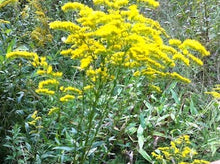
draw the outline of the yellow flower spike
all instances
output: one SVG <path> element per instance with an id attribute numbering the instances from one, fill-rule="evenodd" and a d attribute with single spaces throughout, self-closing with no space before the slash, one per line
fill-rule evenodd
<path id="1" fill-rule="evenodd" d="M 37 121 L 35 120 L 31 120 L 33 121 L 28 122 L 28 124 L 35 126 Z"/>
<path id="2" fill-rule="evenodd" d="M 56 92 L 48 89 L 36 89 L 35 92 L 39 94 L 52 95 L 56 94 L 54 93 Z"/>
<path id="3" fill-rule="evenodd" d="M 53 72 L 50 74 L 54 77 L 62 77 L 63 73 L 61 72 Z"/>
<path id="4" fill-rule="evenodd" d="M 67 92 L 69 91 L 76 92 L 79 94 L 82 94 L 82 91 L 76 88 L 72 87 L 67 87 L 62 91 Z"/>
<path id="5" fill-rule="evenodd" d="M 81 3 L 75 2 L 69 2 L 65 4 L 64 4 L 61 9 L 65 12 L 66 12 L 70 10 L 81 10 L 86 6 Z"/>
<path id="6" fill-rule="evenodd" d="M 190 142 L 190 136 L 188 135 L 184 135 L 183 137 L 186 143 L 189 144 Z"/>
<path id="7" fill-rule="evenodd" d="M 213 91 L 211 92 L 205 92 L 206 94 L 210 94 L 215 98 L 219 99 L 220 97 L 220 93 Z"/>
<path id="8" fill-rule="evenodd" d="M 41 89 L 43 89 L 45 86 L 50 85 L 57 85 L 60 83 L 55 79 L 50 79 L 43 81 L 39 82 L 38 88 Z"/>
<path id="9" fill-rule="evenodd" d="M 141 75 L 140 71 L 137 71 L 133 73 L 133 77 L 134 75 L 136 77 Z"/>
<path id="10" fill-rule="evenodd" d="M 61 103 L 62 102 L 67 102 L 71 100 L 75 99 L 75 96 L 71 95 L 66 95 L 60 98 Z"/>
<path id="11" fill-rule="evenodd" d="M 195 159 L 191 164 L 210 164 L 210 162 L 208 161 Z"/>
<path id="12" fill-rule="evenodd" d="M 60 30 L 72 32 L 74 33 L 75 31 L 80 29 L 80 26 L 79 26 L 74 23 L 67 21 L 54 21 L 53 23 L 52 21 L 49 25 L 51 29 L 55 29 Z"/>
<path id="13" fill-rule="evenodd" d="M 37 70 L 37 74 L 39 75 L 43 75 L 46 74 L 46 71 L 42 70 Z"/>
<path id="14" fill-rule="evenodd" d="M 169 76 L 173 78 L 178 79 L 181 81 L 182 81 L 186 83 L 190 83 L 191 81 L 189 79 L 182 76 L 175 72 L 171 72 L 173 73 L 169 73 L 167 74 L 168 78 Z"/>
<path id="15" fill-rule="evenodd" d="M 72 49 L 68 49 L 66 50 L 62 50 L 60 54 L 64 56 L 72 55 L 71 54 Z"/>
<path id="16" fill-rule="evenodd" d="M 181 60 L 185 65 L 189 66 L 190 64 L 190 63 L 189 59 L 184 56 L 180 53 L 178 53 L 174 55 L 172 59 L 175 60 Z"/>
<path id="17" fill-rule="evenodd" d="M 38 56 L 36 53 L 24 51 L 13 51 L 15 52 L 11 52 L 6 54 L 6 58 L 20 58 L 33 59 Z"/>
<path id="18" fill-rule="evenodd" d="M 86 91 L 91 89 L 95 87 L 92 85 L 88 85 L 84 87 L 83 90 Z"/>
<path id="19" fill-rule="evenodd" d="M 170 39 L 169 42 L 170 45 L 174 45 L 179 46 L 182 42 L 180 40 L 176 39 Z"/>
<path id="20" fill-rule="evenodd" d="M 60 89 L 62 91 L 64 91 L 64 86 L 61 86 Z"/>
<path id="21" fill-rule="evenodd" d="M 188 56 L 191 60 L 201 66 L 203 65 L 203 63 L 200 59 L 189 53 Z"/>
<path id="22" fill-rule="evenodd" d="M 10 24 L 10 22 L 2 19 L 0 19 L 0 25 L 1 23 L 4 24 Z"/>
<path id="23" fill-rule="evenodd" d="M 204 46 L 200 45 L 202 44 L 198 42 L 199 41 L 188 39 L 187 39 L 178 47 L 183 50 L 186 49 L 190 49 L 195 50 L 199 52 L 204 56 L 209 56 L 210 54 L 210 52 L 206 50 Z"/>
<path id="24" fill-rule="evenodd" d="M 38 112 L 39 111 L 34 111 L 34 112 L 31 117 L 31 118 L 35 119 Z"/>
<path id="25" fill-rule="evenodd" d="M 48 113 L 48 115 L 52 115 L 52 114 L 57 112 L 61 109 L 57 107 L 54 107 L 50 109 Z"/>
<path id="26" fill-rule="evenodd" d="M 83 69 L 87 68 L 90 64 L 92 61 L 93 61 L 91 56 L 89 56 L 81 60 L 81 63 L 80 68 Z"/>
<path id="27" fill-rule="evenodd" d="M 52 66 L 48 66 L 47 70 L 47 74 L 48 74 L 52 73 L 53 69 Z"/>
<path id="28" fill-rule="evenodd" d="M 161 92 L 162 92 L 160 88 L 160 87 L 153 85 L 150 84 L 149 86 L 150 88 L 151 89 L 155 91 L 160 93 Z"/>
<path id="29" fill-rule="evenodd" d="M 151 6 L 155 8 L 157 8 L 159 6 L 159 2 L 158 2 L 154 0 L 138 0 L 138 2 L 146 2 Z"/>

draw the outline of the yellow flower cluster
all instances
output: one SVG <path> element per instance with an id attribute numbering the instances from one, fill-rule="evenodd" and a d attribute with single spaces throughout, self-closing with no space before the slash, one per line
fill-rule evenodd
<path id="1" fill-rule="evenodd" d="M 34 90 L 38 93 L 41 94 L 46 94 L 51 95 L 55 94 L 55 91 L 51 90 L 47 88 L 44 88 L 50 86 L 55 86 L 59 85 L 59 82 L 57 80 L 53 79 L 49 79 L 44 81 L 39 82 L 38 89 Z"/>
<path id="2" fill-rule="evenodd" d="M 163 163 L 166 161 L 166 163 L 172 163 L 174 162 L 180 164 L 197 164 L 199 161 L 200 163 L 201 164 L 208 164 L 209 162 L 207 161 L 195 159 L 190 163 L 191 162 L 186 162 L 184 161 L 188 161 L 198 154 L 197 152 L 189 147 L 190 143 L 190 138 L 188 135 L 185 135 L 181 136 L 175 140 L 170 142 L 170 147 L 159 147 L 159 148 L 150 154 L 153 156 L 160 164 L 160 162 Z"/>
<path id="3" fill-rule="evenodd" d="M 137 0 L 140 2 L 146 2 L 151 6 L 155 7 L 155 8 L 159 6 L 159 2 L 158 2 L 154 0 Z"/>
<path id="4" fill-rule="evenodd" d="M 18 58 L 33 59 L 34 59 L 38 57 L 38 55 L 36 53 L 24 51 L 13 51 L 15 52 L 11 52 L 7 54 L 6 53 L 6 58 L 13 58 L 11 59 Z"/>
<path id="5" fill-rule="evenodd" d="M 52 115 L 54 113 L 58 112 L 60 109 L 58 107 L 54 107 L 50 109 L 48 113 L 48 115 Z"/>
<path id="6" fill-rule="evenodd" d="M 75 96 L 71 95 L 68 95 L 68 94 L 60 98 L 60 101 L 63 102 L 67 102 L 71 100 L 75 99 Z"/>
<path id="7" fill-rule="evenodd" d="M 37 121 L 41 119 L 41 117 L 37 117 L 37 115 L 38 111 L 34 111 L 34 112 L 31 117 L 33 120 L 29 122 L 27 122 L 31 125 L 36 126 Z"/>
<path id="8" fill-rule="evenodd" d="M 209 52 L 197 41 L 188 39 L 182 42 L 176 39 L 169 39 L 169 45 L 165 45 L 162 36 L 169 37 L 159 23 L 149 18 L 144 17 L 138 10 L 138 6 L 134 4 L 130 5 L 128 0 L 94 0 L 94 4 L 96 8 L 106 6 L 107 13 L 102 10 L 95 10 L 87 6 L 77 2 L 69 2 L 62 6 L 62 10 L 65 12 L 74 10 L 78 12 L 76 22 L 62 21 L 56 21 L 49 24 L 51 29 L 63 30 L 70 33 L 64 42 L 72 45 L 71 48 L 61 51 L 61 55 L 68 56 L 74 60 L 78 60 L 80 64 L 76 68 L 86 72 L 87 77 L 91 79 L 92 82 L 105 79 L 114 79 L 111 73 L 111 68 L 115 67 L 130 69 L 134 69 L 134 76 L 147 76 L 149 80 L 155 81 L 162 78 L 166 79 L 169 78 L 179 80 L 188 83 L 191 81 L 176 72 L 168 72 L 168 69 L 174 67 L 178 64 L 177 61 L 182 61 L 185 65 L 190 66 L 191 61 L 201 65 L 204 63 L 192 53 L 198 52 L 205 56 L 209 55 Z M 153 0 L 138 0 L 139 2 L 148 4 L 152 6 L 157 7 L 159 3 Z"/>
<path id="9" fill-rule="evenodd" d="M 62 72 L 55 72 L 53 71 L 53 67 L 47 63 L 46 58 L 47 57 L 39 57 L 36 53 L 32 53 L 24 51 L 18 51 L 14 52 L 11 52 L 7 54 L 6 55 L 7 58 L 25 58 L 32 61 L 31 63 L 34 67 L 38 68 L 37 73 L 39 75 L 44 76 L 49 78 L 45 80 L 39 82 L 38 87 L 35 91 L 35 92 L 39 94 L 50 95 L 55 95 L 56 92 L 58 92 L 58 89 L 57 89 L 60 83 L 58 79 L 58 78 L 62 77 Z M 75 95 L 66 94 L 68 91 L 68 93 L 71 92 L 78 95 L 78 99 L 79 98 L 82 96 L 82 92 L 81 90 L 74 87 L 69 86 L 65 88 L 62 86 L 61 85 L 60 90 L 61 92 L 65 93 L 65 95 L 59 98 L 60 102 L 67 102 L 71 100 L 75 99 Z M 103 74 L 104 74 L 104 71 L 101 71 L 101 69 L 99 69 L 94 72 L 95 73 L 97 77 L 95 78 L 98 78 L 98 75 Z M 50 115 L 56 111 L 58 111 L 59 110 L 55 107 L 53 108 L 51 108 L 49 113 L 48 114 Z M 92 88 L 92 86 L 86 86 L 84 90 L 88 90 Z M 87 70 L 87 74 L 93 74 L 91 71 Z"/>
<path id="10" fill-rule="evenodd" d="M 10 22 L 2 19 L 0 19 L 0 24 L 10 24 Z"/>
<path id="11" fill-rule="evenodd" d="M 10 4 L 13 4 L 18 2 L 18 0 L 4 0 L 0 2 L 0 9 Z"/>
<path id="12" fill-rule="evenodd" d="M 216 88 L 211 89 L 214 91 L 208 92 L 204 92 L 207 94 L 211 94 L 214 98 L 219 99 L 220 99 L 220 84 L 218 84 L 214 87 Z"/>

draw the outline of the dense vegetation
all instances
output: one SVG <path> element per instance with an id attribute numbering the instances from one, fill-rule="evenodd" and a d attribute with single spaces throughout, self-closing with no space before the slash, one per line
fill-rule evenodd
<path id="1" fill-rule="evenodd" d="M 76 2 L 48 0 L 0 0 L 0 110 L 0 163 L 118 163 L 134 163 L 201 164 L 220 159 L 220 108 L 219 103 L 220 91 L 219 22 L 219 2 L 215 0 L 178 0 L 164 1 L 144 0 L 80 0 Z"/>

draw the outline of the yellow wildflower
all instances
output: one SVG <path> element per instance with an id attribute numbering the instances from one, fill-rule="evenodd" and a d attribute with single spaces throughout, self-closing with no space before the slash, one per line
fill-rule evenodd
<path id="1" fill-rule="evenodd" d="M 60 83 L 55 79 L 50 79 L 43 81 L 39 82 L 38 88 L 41 89 L 48 85 L 57 85 Z"/>
<path id="2" fill-rule="evenodd" d="M 146 2 L 151 6 L 157 8 L 159 6 L 159 2 L 158 2 L 154 0 L 138 0 L 138 2 Z"/>
<path id="3" fill-rule="evenodd" d="M 58 107 L 54 107 L 49 110 L 48 115 L 51 115 L 56 112 L 60 110 Z"/>
<path id="4" fill-rule="evenodd" d="M 75 99 L 75 96 L 71 95 L 66 95 L 60 98 L 61 103 L 62 102 L 67 102 L 71 100 Z"/>
<path id="5" fill-rule="evenodd" d="M 64 93 L 65 92 L 69 91 L 76 92 L 79 94 L 83 93 L 82 92 L 82 91 L 76 88 L 72 87 L 67 87 L 64 89 Z"/>
<path id="6" fill-rule="evenodd" d="M 38 56 L 36 53 L 24 51 L 15 51 L 13 52 L 9 52 L 11 53 L 6 54 L 6 58 L 20 58 L 33 59 L 37 56 Z"/>
<path id="7" fill-rule="evenodd" d="M 190 155 L 191 149 L 188 147 L 184 147 L 183 151 L 182 152 L 182 157 L 184 158 L 188 156 L 189 153 Z"/>
<path id="8" fill-rule="evenodd" d="M 54 21 L 56 22 L 51 22 L 49 25 L 51 29 L 55 29 L 67 31 L 72 32 L 73 32 L 74 34 L 75 30 L 79 30 L 80 28 L 79 26 L 74 23 L 66 21 Z"/>
<path id="9" fill-rule="evenodd" d="M 192 62 L 193 61 L 199 65 L 202 66 L 203 64 L 203 63 L 200 59 L 189 53 L 188 56 L 191 60 L 192 58 Z"/>
<path id="10" fill-rule="evenodd" d="M 54 91 L 47 89 L 36 89 L 35 92 L 39 94 L 53 95 L 55 94 L 55 91 Z"/>
<path id="11" fill-rule="evenodd" d="M 155 153 L 156 152 L 153 152 L 150 154 L 158 160 L 163 160 L 163 156 Z"/>
<path id="12" fill-rule="evenodd" d="M 150 86 L 149 84 L 150 89 L 154 90 L 158 92 L 162 92 L 160 88 L 160 87 L 150 84 Z"/>
<path id="13" fill-rule="evenodd" d="M 38 112 L 39 111 L 34 111 L 34 112 L 31 117 L 31 118 L 35 119 Z"/>
<path id="14" fill-rule="evenodd" d="M 187 48 L 198 51 L 199 52 L 204 56 L 209 56 L 210 54 L 211 53 L 207 51 L 198 41 L 189 39 L 187 39 L 178 47 L 181 49 L 187 49 Z"/>
<path id="15" fill-rule="evenodd" d="M 189 79 L 182 76 L 175 72 L 174 72 L 167 74 L 167 76 L 171 76 L 172 77 L 180 80 L 181 81 L 185 82 L 186 83 L 190 83 L 191 81 Z"/>
<path id="16" fill-rule="evenodd" d="M 208 161 L 195 159 L 192 163 L 193 164 L 210 164 L 210 162 Z"/>
<path id="17" fill-rule="evenodd" d="M 176 39 L 170 39 L 169 42 L 170 45 L 174 45 L 179 46 L 182 42 L 180 40 Z"/>
<path id="18" fill-rule="evenodd" d="M 86 6 L 82 4 L 77 2 L 70 2 L 66 3 L 66 4 L 62 6 L 62 10 L 65 12 L 69 11 L 70 10 L 80 10 L 84 8 Z"/>
<path id="19" fill-rule="evenodd" d="M 90 64 L 92 61 L 92 57 L 90 56 L 87 57 L 82 59 L 81 62 L 80 68 L 83 69 L 87 68 Z"/>
<path id="20" fill-rule="evenodd" d="M 10 24 L 10 22 L 8 21 L 6 21 L 2 19 L 0 19 L 0 25 L 2 23 L 6 24 Z"/>
<path id="21" fill-rule="evenodd" d="M 180 61 L 184 62 L 185 65 L 189 66 L 190 65 L 189 62 L 190 62 L 189 59 L 184 56 L 180 53 L 178 53 L 173 56 L 173 60 L 182 60 Z"/>
<path id="22" fill-rule="evenodd" d="M 83 88 L 84 91 L 89 90 L 95 87 L 92 85 L 88 85 Z"/>
<path id="23" fill-rule="evenodd" d="M 140 76 L 141 75 L 140 71 L 137 71 L 133 73 L 133 76 L 137 77 L 135 76 Z"/>

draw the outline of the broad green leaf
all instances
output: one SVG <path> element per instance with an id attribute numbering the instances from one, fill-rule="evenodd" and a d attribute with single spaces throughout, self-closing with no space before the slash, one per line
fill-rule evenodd
<path id="1" fill-rule="evenodd" d="M 175 103 L 180 104 L 180 101 L 176 92 L 175 93 L 173 89 L 171 89 L 172 97 L 174 99 Z"/>
<path id="2" fill-rule="evenodd" d="M 196 115 L 194 114 L 198 114 L 198 112 L 194 105 L 194 103 L 192 99 L 191 98 L 190 106 L 190 110 L 191 114 Z"/>
<path id="3" fill-rule="evenodd" d="M 145 136 L 142 135 L 138 136 L 138 144 L 140 149 L 142 149 L 144 144 L 144 137 Z"/>
<path id="4" fill-rule="evenodd" d="M 155 131 L 153 133 L 154 136 L 164 137 L 167 138 L 167 136 L 165 134 Z"/>
<path id="5" fill-rule="evenodd" d="M 144 128 L 143 130 L 143 128 L 140 124 L 137 131 L 137 136 L 142 135 L 143 135 Z"/>
<path id="6" fill-rule="evenodd" d="M 144 100 L 144 104 L 148 107 L 149 110 L 153 110 L 153 108 L 151 104 Z"/>
<path id="7" fill-rule="evenodd" d="M 145 119 L 143 113 L 140 113 L 140 123 L 143 129 L 145 129 L 146 125 L 145 123 Z"/>
<path id="8" fill-rule="evenodd" d="M 143 149 L 139 149 L 138 152 L 148 161 L 152 163 L 152 160 L 148 153 L 144 150 Z"/>

